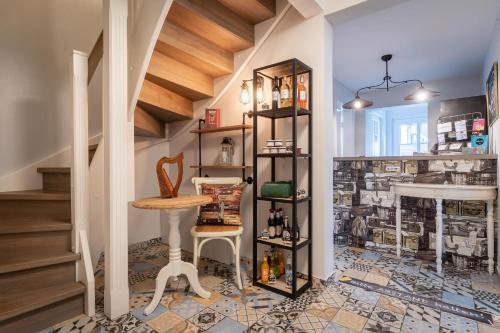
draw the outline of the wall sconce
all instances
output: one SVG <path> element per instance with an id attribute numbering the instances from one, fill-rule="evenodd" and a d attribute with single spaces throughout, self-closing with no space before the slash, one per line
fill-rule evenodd
<path id="1" fill-rule="evenodd" d="M 249 87 L 247 82 L 251 80 L 243 80 L 243 82 L 241 86 L 240 99 L 240 101 L 244 106 L 250 103 L 250 94 Z"/>
<path id="2" fill-rule="evenodd" d="M 251 95 L 250 88 L 248 84 L 248 82 L 252 81 L 252 79 L 248 80 L 243 80 L 241 87 L 240 96 L 240 102 L 244 105 L 248 105 L 251 101 Z M 259 76 L 258 75 L 256 82 L 256 98 L 258 103 L 260 104 L 264 102 L 266 95 L 265 97 L 264 81 L 263 77 Z"/>

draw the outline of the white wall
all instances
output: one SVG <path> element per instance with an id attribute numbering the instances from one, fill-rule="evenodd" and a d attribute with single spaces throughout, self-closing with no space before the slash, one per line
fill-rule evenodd
<path id="1" fill-rule="evenodd" d="M 101 0 L 53 0 L 39 1 L 19 0 L 17 1 L 4 1 L 0 13 L 0 44 L 2 48 L 0 55 L 0 65 L 2 72 L 0 79 L 0 97 L 2 101 L 0 129 L 0 150 L 2 154 L 0 161 L 0 177 L 11 173 L 67 147 L 71 140 L 71 90 L 70 67 L 71 53 L 73 49 L 89 52 L 97 39 L 102 26 L 101 9 Z M 91 136 L 97 133 L 96 128 L 101 126 L 99 117 L 91 117 L 89 124 Z"/>
<path id="2" fill-rule="evenodd" d="M 356 110 L 342 110 L 343 124 L 340 124 L 339 114 L 334 114 L 337 116 L 336 139 L 335 156 L 355 156 L 355 147 L 357 139 L 355 135 L 351 135 L 355 133 L 356 123 Z M 353 98 L 353 92 L 351 91 L 340 82 L 334 78 L 334 109 L 337 110 L 337 104 L 344 104 Z M 343 130 L 340 129 L 342 125 Z"/>
<path id="3" fill-rule="evenodd" d="M 453 78 L 428 82 L 424 82 L 424 86 L 428 89 L 433 90 L 440 91 L 442 95 L 433 99 L 428 102 L 428 122 L 429 148 L 437 141 L 437 134 L 436 125 L 440 110 L 440 102 L 443 100 L 480 95 L 484 94 L 484 90 L 480 74 L 474 76 Z M 383 91 L 373 91 L 360 96 L 374 102 L 373 108 L 379 108 L 411 104 L 413 103 L 403 99 L 415 90 L 415 86 L 405 86 L 393 89 L 389 92 Z M 355 156 L 362 156 L 365 152 L 365 116 L 364 111 L 355 111 L 356 115 L 356 126 L 355 135 L 356 139 L 355 146 Z"/>

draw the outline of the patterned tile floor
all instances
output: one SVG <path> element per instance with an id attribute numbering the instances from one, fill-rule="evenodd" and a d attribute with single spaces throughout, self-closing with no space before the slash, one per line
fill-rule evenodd
<path id="1" fill-rule="evenodd" d="M 247 332 L 286 333 L 301 332 L 324 332 L 347 333 L 357 332 L 382 333 L 400 332 L 421 333 L 485 333 L 500 332 L 500 281 L 499 277 L 475 272 L 458 272 L 447 266 L 443 275 L 436 274 L 432 263 L 411 259 L 398 260 L 394 256 L 351 248 L 342 248 L 337 250 L 335 274 L 327 281 L 315 284 L 313 288 L 295 300 L 288 299 L 265 290 L 251 286 L 249 266 L 243 263 L 244 290 L 238 290 L 233 283 L 234 271 L 232 267 L 212 260 L 202 259 L 199 268 L 201 284 L 213 293 L 210 299 L 201 299 L 192 293 L 185 278 L 181 277 L 176 281 L 170 280 L 160 304 L 150 316 L 143 316 L 143 310 L 152 298 L 157 272 L 168 260 L 168 247 L 156 240 L 130 247 L 129 256 L 130 312 L 114 321 L 107 319 L 103 312 L 103 261 L 99 263 L 96 274 L 97 314 L 92 318 L 82 316 L 57 325 L 43 332 L 133 332 L 137 333 L 162 332 L 226 332 L 230 333 Z M 480 323 L 460 316 L 400 300 L 345 284 L 337 280 L 343 275 L 348 275 L 370 282 L 406 291 L 492 314 L 495 321 L 493 326 Z M 183 253 L 183 260 L 191 260 L 189 253 Z"/>

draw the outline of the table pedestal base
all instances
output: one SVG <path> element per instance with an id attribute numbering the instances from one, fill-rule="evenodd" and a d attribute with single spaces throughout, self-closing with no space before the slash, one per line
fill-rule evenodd
<path id="1" fill-rule="evenodd" d="M 170 223 L 169 242 L 169 263 L 160 270 L 156 279 L 156 287 L 153 299 L 149 305 L 145 308 L 144 312 L 145 316 L 151 314 L 156 308 L 162 297 L 168 278 L 172 276 L 175 277 L 182 274 L 186 275 L 193 290 L 202 298 L 209 298 L 211 294 L 202 288 L 198 279 L 198 271 L 192 263 L 185 262 L 181 260 L 180 238 L 179 225 L 180 221 L 178 213 L 184 209 L 169 209 L 165 211 L 169 217 L 168 222 Z"/>

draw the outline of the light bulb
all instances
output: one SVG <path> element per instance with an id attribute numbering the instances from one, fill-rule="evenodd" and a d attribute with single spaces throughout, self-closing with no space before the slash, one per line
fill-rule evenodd
<path id="1" fill-rule="evenodd" d="M 246 81 L 243 81 L 243 83 L 241 87 L 240 98 L 240 102 L 244 105 L 246 105 L 250 103 L 250 93 L 248 85 Z"/>
<path id="2" fill-rule="evenodd" d="M 265 100 L 264 85 L 264 81 L 262 77 L 258 76 L 257 78 L 256 97 L 257 101 L 259 104 L 264 102 Z"/>
<path id="3" fill-rule="evenodd" d="M 356 109 L 360 109 L 362 105 L 361 101 L 359 100 L 355 100 L 354 103 L 354 108 Z"/>
<path id="4" fill-rule="evenodd" d="M 428 99 L 429 95 L 428 91 L 423 88 L 419 88 L 415 96 L 415 99 L 418 101 L 424 101 Z"/>

